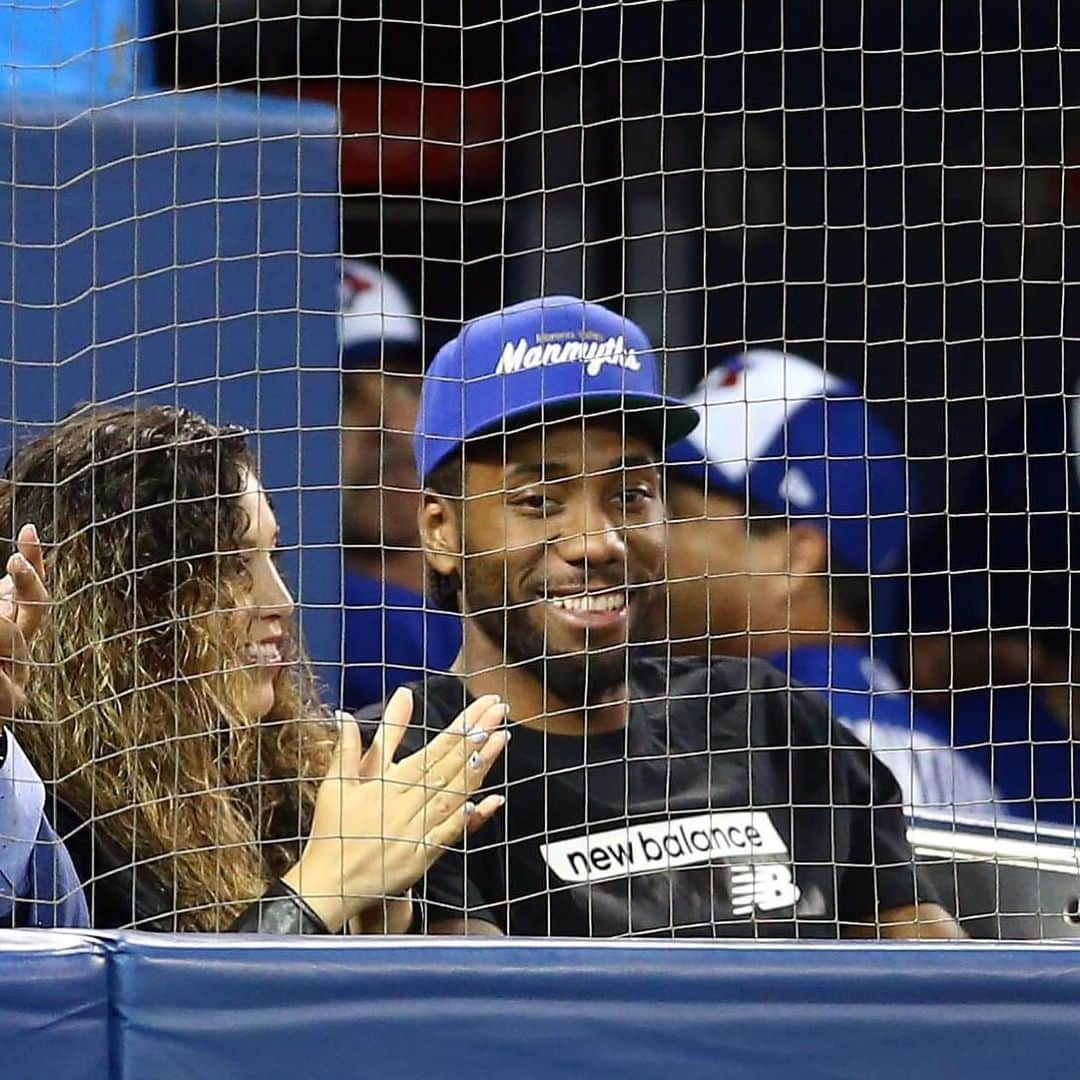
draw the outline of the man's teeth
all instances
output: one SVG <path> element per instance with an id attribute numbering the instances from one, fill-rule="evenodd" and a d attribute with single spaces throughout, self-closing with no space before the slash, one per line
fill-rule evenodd
<path id="1" fill-rule="evenodd" d="M 620 610 L 624 608 L 626 603 L 625 595 L 621 593 L 608 593 L 604 594 L 573 597 L 554 597 L 549 599 L 552 604 L 566 610 L 578 612 L 599 612 Z"/>

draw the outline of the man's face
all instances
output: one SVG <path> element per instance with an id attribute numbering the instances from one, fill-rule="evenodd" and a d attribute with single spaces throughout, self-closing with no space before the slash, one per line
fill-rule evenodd
<path id="1" fill-rule="evenodd" d="M 487 638 L 503 651 L 507 665 L 525 664 L 556 698 L 571 708 L 598 702 L 625 682 L 628 641 L 646 610 L 649 587 L 661 577 L 664 558 L 663 509 L 654 449 L 613 422 L 574 420 L 494 441 L 468 459 L 465 477 L 466 496 L 460 506 L 464 545 L 463 606 Z"/>
<path id="2" fill-rule="evenodd" d="M 419 491 L 412 450 L 412 437 L 416 421 L 421 380 L 418 374 L 373 370 L 347 373 L 343 389 L 342 474 L 345 487 L 343 498 L 346 543 L 416 548 L 417 544 L 416 517 Z"/>
<path id="3" fill-rule="evenodd" d="M 751 527 L 742 501 L 721 493 L 705 493 L 700 486 L 669 476 L 667 494 L 668 517 L 667 604 L 656 604 L 649 640 L 673 639 L 681 652 L 716 651 L 742 657 L 774 649 L 777 636 L 790 628 L 790 597 L 791 587 L 789 533 L 784 524 Z"/>

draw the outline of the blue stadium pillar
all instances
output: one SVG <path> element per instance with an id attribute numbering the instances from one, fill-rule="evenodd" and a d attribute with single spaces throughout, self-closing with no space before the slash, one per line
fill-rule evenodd
<path id="1" fill-rule="evenodd" d="M 90 99 L 55 96 L 0 98 L 0 355 L 0 442 L 7 447 L 53 423 L 80 402 L 168 402 L 192 407 L 218 421 L 250 426 L 282 527 L 287 569 L 301 599 L 301 627 L 331 699 L 336 702 L 340 683 L 339 414 L 336 331 L 339 231 L 337 117 L 331 108 L 280 98 L 214 91 L 137 97 L 103 108 L 90 108 Z"/>

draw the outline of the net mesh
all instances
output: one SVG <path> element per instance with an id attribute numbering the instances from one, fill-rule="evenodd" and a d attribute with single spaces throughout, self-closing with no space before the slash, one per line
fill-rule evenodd
<path id="1" fill-rule="evenodd" d="M 44 6 L 18 1 L 0 10 L 4 258 L 0 260 L 1 416 L 13 460 L 0 500 L 5 551 L 37 561 L 37 526 L 49 599 L 41 602 L 20 563 L 10 564 L 3 611 L 31 643 L 27 665 L 8 626 L 6 756 L 0 778 L 0 918 L 18 923 L 78 920 L 81 879 L 95 924 L 200 929 L 316 926 L 582 936 L 812 936 L 965 931 L 977 936 L 1062 937 L 1077 924 L 1072 716 L 1072 508 L 1077 434 L 1070 275 L 1075 213 L 1076 17 L 1068 5 L 569 3 L 481 0 L 459 5 L 117 0 Z M 674 399 L 689 400 L 700 422 L 688 435 Z"/>

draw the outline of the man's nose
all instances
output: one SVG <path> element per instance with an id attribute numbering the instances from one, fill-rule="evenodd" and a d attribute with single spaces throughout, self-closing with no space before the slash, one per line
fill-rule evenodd
<path id="1" fill-rule="evenodd" d="M 560 556 L 568 562 L 589 567 L 596 567 L 625 562 L 627 551 L 625 535 L 620 523 L 604 509 L 591 507 L 579 514 L 557 546 Z"/>

